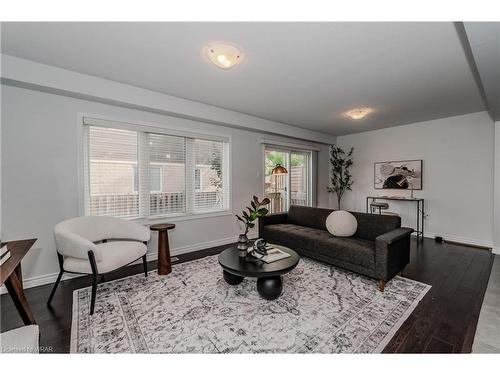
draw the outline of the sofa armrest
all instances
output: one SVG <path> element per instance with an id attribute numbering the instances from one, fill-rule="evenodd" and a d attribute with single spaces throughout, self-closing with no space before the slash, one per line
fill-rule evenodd
<path id="1" fill-rule="evenodd" d="M 386 281 L 390 279 L 395 275 L 403 270 L 403 269 L 409 261 L 410 251 L 410 240 L 411 234 L 414 230 L 410 228 L 401 227 L 378 236 L 375 240 L 375 274 L 378 279 Z"/>
<path id="2" fill-rule="evenodd" d="M 258 219 L 258 232 L 259 238 L 263 238 L 263 230 L 266 225 L 282 224 L 287 222 L 287 218 L 288 214 L 286 212 L 284 213 L 277 213 L 269 214 L 265 216 Z"/>
<path id="3" fill-rule="evenodd" d="M 410 235 L 414 230 L 411 228 L 402 227 L 383 234 L 379 236 L 375 239 L 376 243 L 379 243 L 389 245 L 405 237 Z"/>

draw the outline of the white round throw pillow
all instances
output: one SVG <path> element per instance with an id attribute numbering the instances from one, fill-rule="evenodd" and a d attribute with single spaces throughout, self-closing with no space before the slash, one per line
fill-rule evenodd
<path id="1" fill-rule="evenodd" d="M 341 210 L 337 210 L 339 211 L 334 211 L 327 217 L 326 222 L 326 226 L 328 231 L 333 235 L 339 237 L 349 237 L 353 236 L 356 232 L 358 224 L 355 216 L 348 212 Z"/>

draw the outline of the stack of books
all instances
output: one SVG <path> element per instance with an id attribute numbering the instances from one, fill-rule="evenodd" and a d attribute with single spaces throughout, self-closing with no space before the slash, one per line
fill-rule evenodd
<path id="1" fill-rule="evenodd" d="M 271 247 L 272 248 L 267 248 L 267 255 L 266 255 L 260 259 L 266 263 L 270 263 L 283 259 L 285 259 L 291 256 L 291 255 L 277 248 Z"/>
<path id="2" fill-rule="evenodd" d="M 7 261 L 10 257 L 11 256 L 10 252 L 7 247 L 7 245 L 5 245 L 1 247 L 0 254 L 0 265 L 1 265 Z"/>

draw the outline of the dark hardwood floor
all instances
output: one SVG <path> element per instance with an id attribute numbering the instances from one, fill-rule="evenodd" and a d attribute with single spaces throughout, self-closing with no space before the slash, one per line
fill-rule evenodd
<path id="1" fill-rule="evenodd" d="M 432 240 L 426 238 L 422 244 L 412 240 L 411 261 L 403 274 L 407 277 L 432 285 L 431 289 L 395 335 L 383 352 L 387 353 L 453 353 L 470 352 L 483 299 L 491 270 L 494 256 L 486 250 L 452 244 L 437 244 Z M 40 328 L 41 336 L 40 342 L 41 352 L 53 352 L 62 353 L 69 352 L 70 340 L 73 290 L 91 285 L 90 276 L 62 281 L 52 303 L 52 309 L 45 305 L 53 285 L 46 285 L 26 290 L 26 295 Z M 22 322 L 9 296 L 5 294 L 1 296 L 1 332 L 21 326 Z M 178 263 L 218 253 L 229 246 L 227 245 L 178 256 Z M 142 265 L 134 265 L 107 275 L 107 281 L 142 272 Z M 150 269 L 156 268 L 156 262 L 149 262 Z"/>

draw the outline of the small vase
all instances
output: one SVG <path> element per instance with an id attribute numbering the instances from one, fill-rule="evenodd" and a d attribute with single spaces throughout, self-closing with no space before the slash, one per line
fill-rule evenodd
<path id="1" fill-rule="evenodd" d="M 246 235 L 244 234 L 240 234 L 238 239 L 238 243 L 237 247 L 239 254 L 240 257 L 246 257 L 248 248 L 248 243 L 249 241 Z"/>

